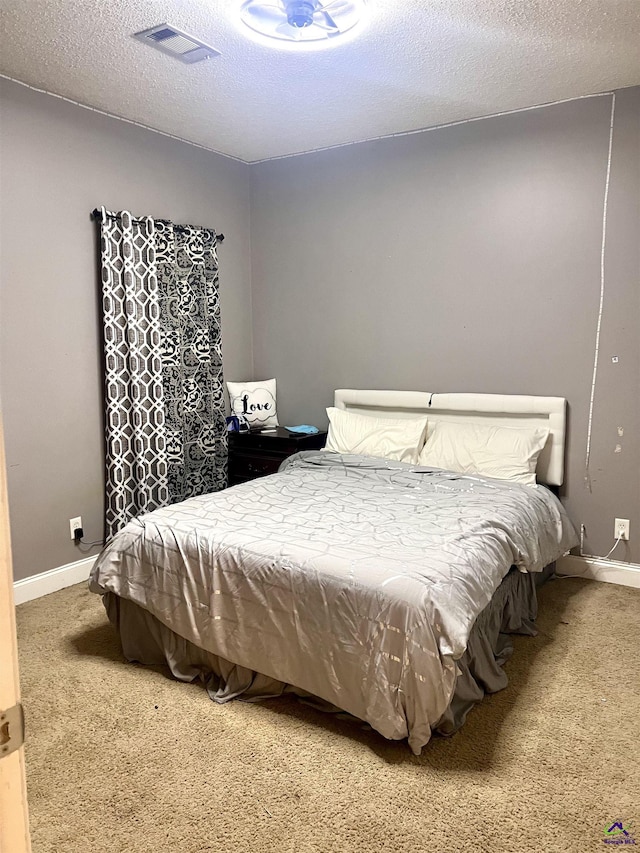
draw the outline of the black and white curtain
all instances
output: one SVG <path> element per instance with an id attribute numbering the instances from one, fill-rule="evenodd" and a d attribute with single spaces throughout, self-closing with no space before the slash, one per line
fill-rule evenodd
<path id="1" fill-rule="evenodd" d="M 106 407 L 106 538 L 110 538 L 133 517 L 176 501 L 226 487 L 227 479 L 227 438 L 224 406 L 216 233 L 212 230 L 145 217 L 137 219 L 127 212 L 114 213 L 100 210 L 100 242 L 104 336 Z"/>

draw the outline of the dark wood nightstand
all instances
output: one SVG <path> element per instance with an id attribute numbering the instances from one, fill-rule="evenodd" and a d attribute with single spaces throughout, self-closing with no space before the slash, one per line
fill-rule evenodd
<path id="1" fill-rule="evenodd" d="M 325 446 L 327 433 L 323 431 L 313 435 L 291 433 L 283 427 L 278 427 L 276 431 L 267 433 L 253 432 L 246 433 L 234 432 L 228 433 L 229 449 L 229 485 L 231 486 L 263 476 L 276 473 L 283 460 L 299 451 L 320 449 Z"/>

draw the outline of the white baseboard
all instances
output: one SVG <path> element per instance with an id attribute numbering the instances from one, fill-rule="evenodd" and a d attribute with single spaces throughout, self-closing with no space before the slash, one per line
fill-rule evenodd
<path id="1" fill-rule="evenodd" d="M 21 604 L 67 587 L 87 580 L 92 567 L 96 559 L 96 555 L 71 563 L 70 563 L 21 580 L 15 581 L 13 585 L 15 605 Z"/>
<path id="2" fill-rule="evenodd" d="M 586 557 L 569 555 L 558 560 L 556 566 L 557 575 L 577 576 L 636 588 L 640 588 L 640 564 L 626 563 L 595 557 Z"/>

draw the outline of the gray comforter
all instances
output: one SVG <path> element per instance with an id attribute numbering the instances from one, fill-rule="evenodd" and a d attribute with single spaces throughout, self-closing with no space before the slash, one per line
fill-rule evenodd
<path id="1" fill-rule="evenodd" d="M 386 460 L 318 452 L 291 457 L 278 474 L 155 511 L 129 523 L 104 549 L 91 572 L 90 587 L 96 593 L 112 592 L 143 607 L 180 636 L 218 656 L 311 693 L 364 720 L 389 739 L 409 738 L 409 746 L 418 754 L 448 706 L 455 688 L 456 660 L 464 653 L 472 626 L 513 564 L 525 571 L 539 571 L 576 544 L 575 533 L 558 500 L 547 489 L 461 475 Z"/>

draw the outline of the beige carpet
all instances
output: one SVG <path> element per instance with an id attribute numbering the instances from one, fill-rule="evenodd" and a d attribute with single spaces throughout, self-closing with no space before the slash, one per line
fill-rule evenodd
<path id="1" fill-rule="evenodd" d="M 508 666 L 510 686 L 473 710 L 464 728 L 451 739 L 434 739 L 416 759 L 404 743 L 392 743 L 355 723 L 319 713 L 287 698 L 266 703 L 214 705 L 201 686 L 176 683 L 163 673 L 126 663 L 98 598 L 79 585 L 18 607 L 21 674 L 27 723 L 27 772 L 34 853 L 249 853 L 421 853 L 436 851 L 539 853 L 606 850 L 602 831 L 614 818 L 632 822 L 640 846 L 640 678 L 640 591 L 570 578 L 548 584 L 542 591 L 538 638 L 516 638 L 516 654 Z"/>

